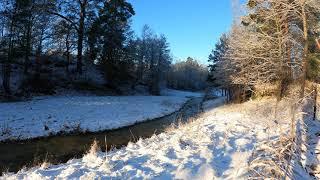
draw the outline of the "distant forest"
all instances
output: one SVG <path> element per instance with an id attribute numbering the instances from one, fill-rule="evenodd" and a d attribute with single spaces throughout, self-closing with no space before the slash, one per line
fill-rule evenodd
<path id="1" fill-rule="evenodd" d="M 151 95 L 159 95 L 161 87 L 168 86 L 174 88 L 194 90 L 199 90 L 206 87 L 207 74 L 207 68 L 190 58 L 183 63 L 172 64 L 173 59 L 166 36 L 156 33 L 146 24 L 138 37 L 131 28 L 131 19 L 135 14 L 134 7 L 125 0 L 1 0 L 0 5 L 0 50 L 1 76 L 0 81 L 2 85 L 0 89 L 0 96 L 4 97 L 19 96 L 28 96 L 33 93 L 50 94 L 54 93 L 56 89 L 78 88 L 87 90 L 108 88 L 118 94 L 133 91 L 140 86 L 144 86 Z M 183 73 L 188 71 L 188 75 Z M 191 83 L 196 81 L 196 84 Z"/>

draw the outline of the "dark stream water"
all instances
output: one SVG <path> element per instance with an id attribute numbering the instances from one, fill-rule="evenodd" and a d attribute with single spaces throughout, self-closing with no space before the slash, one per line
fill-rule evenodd
<path id="1" fill-rule="evenodd" d="M 109 147 L 114 147 L 119 148 L 127 145 L 129 141 L 133 142 L 141 138 L 148 138 L 155 134 L 158 134 L 163 132 L 174 123 L 183 122 L 187 122 L 188 119 L 196 117 L 202 110 L 202 102 L 203 98 L 193 98 L 184 105 L 181 110 L 170 115 L 149 121 L 140 123 L 129 127 L 125 127 L 120 129 L 94 133 L 75 135 L 67 135 L 36 139 L 37 140 L 29 140 L 17 142 L 12 142 L 0 143 L 0 175 L 4 172 L 8 171 L 11 172 L 16 172 L 24 167 L 30 167 L 41 164 L 45 160 L 53 164 L 64 163 L 73 158 L 81 158 L 88 150 L 95 139 L 99 142 L 101 148 L 104 151 L 105 138 Z"/>

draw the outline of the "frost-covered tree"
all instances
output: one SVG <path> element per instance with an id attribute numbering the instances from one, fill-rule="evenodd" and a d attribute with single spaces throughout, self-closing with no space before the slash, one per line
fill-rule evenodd
<path id="1" fill-rule="evenodd" d="M 221 73 L 216 73 L 223 77 L 224 84 L 242 85 L 246 87 L 253 87 L 257 85 L 272 83 L 272 84 L 279 83 L 279 97 L 282 97 L 287 86 L 292 80 L 302 80 L 301 94 L 304 95 L 304 87 L 305 77 L 308 67 L 306 64 L 309 54 L 309 45 L 308 41 L 312 27 L 311 19 L 316 18 L 313 14 L 318 11 L 319 5 L 312 0 L 307 1 L 301 0 L 294 0 L 290 1 L 284 0 L 249 0 L 247 6 L 248 6 L 247 15 L 243 16 L 241 20 L 242 24 L 235 23 L 232 30 L 228 36 L 228 48 L 223 63 L 218 64 Z"/>
<path id="2" fill-rule="evenodd" d="M 165 84 L 166 79 L 165 75 L 169 69 L 172 60 L 169 45 L 167 40 L 164 35 L 160 35 L 160 36 L 153 32 L 149 26 L 145 25 L 142 32 L 141 37 L 135 38 L 135 49 L 136 51 L 133 57 L 135 64 L 135 77 L 136 79 L 133 86 L 140 84 L 148 86 L 151 94 L 158 95 L 160 94 L 160 86 Z"/>
<path id="3" fill-rule="evenodd" d="M 201 65 L 198 61 L 194 59 L 189 57 L 186 61 L 179 62 L 171 65 L 171 67 L 168 73 L 167 80 L 168 86 L 175 89 L 192 90 L 202 90 L 206 87 L 207 83 L 208 72 L 208 68 L 203 65 Z"/>

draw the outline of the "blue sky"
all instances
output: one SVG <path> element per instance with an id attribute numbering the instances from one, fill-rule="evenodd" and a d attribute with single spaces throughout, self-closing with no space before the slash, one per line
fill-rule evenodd
<path id="1" fill-rule="evenodd" d="M 185 59 L 190 56 L 198 59 L 202 63 L 206 63 L 207 58 L 221 34 L 229 30 L 232 22 L 232 9 L 230 0 L 128 0 L 132 4 L 135 10 L 136 14 L 133 18 L 132 25 L 137 34 L 140 34 L 144 24 L 147 24 L 157 33 L 165 34 L 170 44 L 171 49 L 175 59 Z"/>

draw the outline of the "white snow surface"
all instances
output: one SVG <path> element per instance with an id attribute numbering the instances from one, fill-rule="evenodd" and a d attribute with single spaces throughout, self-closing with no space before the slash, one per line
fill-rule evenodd
<path id="1" fill-rule="evenodd" d="M 273 121 L 268 120 L 272 109 L 273 105 L 269 100 L 260 102 L 249 102 L 238 105 L 223 105 L 224 99 L 219 98 L 205 103 L 205 112 L 196 120 L 180 126 L 169 128 L 166 132 L 144 140 L 140 139 L 137 143 L 131 143 L 126 147 L 106 153 L 89 153 L 80 159 L 74 159 L 64 164 L 35 167 L 28 170 L 22 170 L 16 174 L 6 174 L 1 178 L 8 179 L 107 179 L 248 179 L 248 161 L 256 145 L 272 136 L 276 136 L 280 130 L 276 128 Z"/>
<path id="2" fill-rule="evenodd" d="M 195 92 L 185 91 L 170 89 L 163 89 L 162 91 L 161 89 L 161 94 L 165 96 L 169 96 L 184 97 L 200 97 L 204 96 L 204 93 L 202 92 Z"/>
<path id="3" fill-rule="evenodd" d="M 177 92 L 171 96 L 130 96 L 124 97 L 110 96 L 106 97 L 90 96 L 74 96 L 68 97 L 64 96 L 52 97 L 45 97 L 35 98 L 33 101 L 8 103 L 0 103 L 0 141 L 7 140 L 27 139 L 52 135 L 62 131 L 67 132 L 76 130 L 95 132 L 103 130 L 107 130 L 132 125 L 136 123 L 164 116 L 179 110 L 188 99 L 185 96 L 185 92 Z"/>

